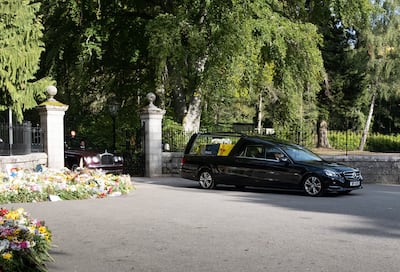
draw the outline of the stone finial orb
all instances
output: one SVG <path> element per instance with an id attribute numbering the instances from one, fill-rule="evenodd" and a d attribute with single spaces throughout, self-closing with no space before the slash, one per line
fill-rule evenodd
<path id="1" fill-rule="evenodd" d="M 54 86 L 48 86 L 46 89 L 46 91 L 48 95 L 48 100 L 52 101 L 55 100 L 54 97 L 57 93 L 57 88 Z"/>
<path id="2" fill-rule="evenodd" d="M 153 103 L 156 99 L 156 95 L 153 93 L 151 92 L 147 94 L 146 97 L 149 102 L 150 105 L 153 105 Z"/>

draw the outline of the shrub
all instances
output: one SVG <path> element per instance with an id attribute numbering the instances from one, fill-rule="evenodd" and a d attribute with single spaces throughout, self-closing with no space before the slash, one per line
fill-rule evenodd
<path id="1" fill-rule="evenodd" d="M 367 150 L 374 152 L 399 152 L 400 150 L 400 135 L 389 135 L 375 134 L 371 134 L 367 139 L 367 144 L 366 142 Z"/>
<path id="2" fill-rule="evenodd" d="M 361 137 L 361 133 L 352 131 L 329 131 L 328 133 L 328 137 L 330 145 L 335 149 L 342 150 L 356 150 L 358 149 Z"/>

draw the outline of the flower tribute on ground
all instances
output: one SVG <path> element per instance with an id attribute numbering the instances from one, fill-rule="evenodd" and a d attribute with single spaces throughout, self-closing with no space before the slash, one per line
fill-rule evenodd
<path id="1" fill-rule="evenodd" d="M 27 272 L 31 271 L 42 272 L 47 272 L 45 262 L 53 260 L 48 252 L 51 246 L 52 237 L 50 231 L 43 221 L 30 218 L 28 214 L 21 208 L 14 210 L 8 210 L 2 207 L 0 210 L 0 272 Z"/>
<path id="2" fill-rule="evenodd" d="M 99 170 L 95 170 L 81 169 L 77 171 L 72 171 L 66 168 L 61 170 L 43 169 L 39 171 L 16 169 L 9 173 L 0 172 L 0 203 L 31 202 L 78 199 L 99 198 L 110 196 L 119 196 L 128 193 L 134 189 L 129 175 L 119 175 L 107 174 Z"/>
<path id="3" fill-rule="evenodd" d="M 110 196 L 119 196 L 128 193 L 134 189 L 129 175 L 119 175 L 107 174 L 99 170 L 79 169 L 75 172 L 65 168 L 59 171 L 39 167 L 35 170 L 26 170 L 15 168 L 10 169 L 7 173 L 0 172 L 0 203 L 33 202 L 75 199 L 102 198 Z M 51 246 L 52 238 L 51 232 L 43 222 L 32 218 L 21 208 L 14 210 L 8 210 L 0 207 L 0 272 L 48 272 L 45 263 L 53 260 L 48 252 Z"/>

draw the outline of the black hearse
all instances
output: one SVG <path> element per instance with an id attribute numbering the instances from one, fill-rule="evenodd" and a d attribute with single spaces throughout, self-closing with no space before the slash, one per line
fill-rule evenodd
<path id="1" fill-rule="evenodd" d="M 234 185 L 238 187 L 248 186 L 277 188 L 295 190 L 303 190 L 308 196 L 319 196 L 327 192 L 349 193 L 353 190 L 362 188 L 362 176 L 359 170 L 340 164 L 326 161 L 309 150 L 301 146 L 277 140 L 273 138 L 232 134 L 216 133 L 218 134 L 198 133 L 191 136 L 184 152 L 181 165 L 181 177 L 188 179 L 198 181 L 201 187 L 205 189 L 211 189 L 218 184 Z"/>

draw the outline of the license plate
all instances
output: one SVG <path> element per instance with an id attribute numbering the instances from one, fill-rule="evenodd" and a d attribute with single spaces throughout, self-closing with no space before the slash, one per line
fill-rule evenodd
<path id="1" fill-rule="evenodd" d="M 352 181 L 351 183 L 350 181 L 350 186 L 360 186 L 360 181 Z"/>

